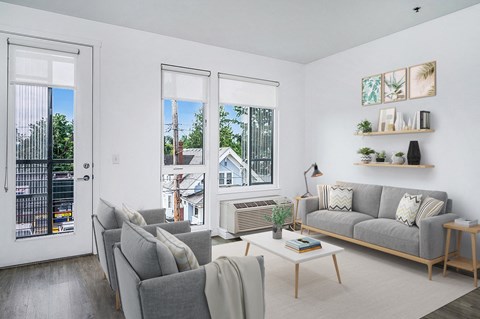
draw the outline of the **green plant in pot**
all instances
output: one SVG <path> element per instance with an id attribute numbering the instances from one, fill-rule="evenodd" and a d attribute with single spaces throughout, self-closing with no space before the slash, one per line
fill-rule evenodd
<path id="1" fill-rule="evenodd" d="M 404 152 L 396 152 L 392 157 L 392 163 L 394 164 L 401 165 L 405 163 Z"/>
<path id="2" fill-rule="evenodd" d="M 374 154 L 375 152 L 374 150 L 368 147 L 362 147 L 356 152 L 361 155 L 361 162 L 365 164 L 367 164 L 371 162 L 372 161 L 371 154 Z"/>
<path id="3" fill-rule="evenodd" d="M 357 124 L 357 132 L 360 133 L 367 133 L 372 132 L 372 123 L 366 119 Z"/>
<path id="4" fill-rule="evenodd" d="M 282 228 L 284 224 L 286 219 L 290 216 L 291 216 L 291 208 L 290 206 L 282 205 L 276 205 L 276 206 L 272 208 L 272 214 L 270 215 L 266 215 L 264 216 L 265 220 L 272 223 L 273 225 L 273 238 L 276 239 L 281 239 L 282 237 Z"/>
<path id="5" fill-rule="evenodd" d="M 386 153 L 384 150 L 380 152 L 376 152 L 375 155 L 376 153 L 376 162 L 385 162 L 386 157 Z"/>

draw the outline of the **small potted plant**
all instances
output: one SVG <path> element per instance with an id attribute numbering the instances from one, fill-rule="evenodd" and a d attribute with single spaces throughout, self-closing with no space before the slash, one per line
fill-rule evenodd
<path id="1" fill-rule="evenodd" d="M 386 157 L 386 153 L 384 150 L 380 152 L 376 152 L 375 155 L 376 153 L 376 162 L 385 162 Z"/>
<path id="2" fill-rule="evenodd" d="M 396 152 L 398 153 L 394 153 L 394 155 L 392 157 L 392 163 L 394 164 L 401 165 L 405 163 L 404 152 Z"/>
<path id="3" fill-rule="evenodd" d="M 372 123 L 369 121 L 365 119 L 357 124 L 357 133 L 367 133 L 372 132 Z"/>
<path id="4" fill-rule="evenodd" d="M 266 215 L 264 216 L 265 220 L 272 223 L 273 237 L 273 239 L 281 239 L 282 237 L 282 228 L 284 224 L 286 219 L 290 216 L 291 216 L 291 208 L 290 206 L 282 205 L 278 205 L 272 208 L 272 214 L 270 215 Z"/>
<path id="5" fill-rule="evenodd" d="M 371 154 L 374 154 L 375 152 L 374 150 L 368 147 L 362 147 L 364 148 L 360 148 L 357 152 L 359 154 L 361 154 L 361 162 L 365 164 L 367 164 L 371 162 L 372 158 L 371 159 Z"/>

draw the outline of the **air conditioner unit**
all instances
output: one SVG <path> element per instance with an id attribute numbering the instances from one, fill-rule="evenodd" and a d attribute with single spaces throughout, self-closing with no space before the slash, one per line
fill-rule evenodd
<path id="1" fill-rule="evenodd" d="M 220 202 L 220 227 L 233 234 L 241 233 L 270 228 L 272 227 L 272 223 L 266 221 L 264 217 L 266 215 L 271 215 L 273 207 L 277 205 L 284 205 L 290 207 L 291 212 L 293 212 L 293 202 L 286 197 L 278 196 L 268 196 L 270 197 L 224 201 Z M 292 215 L 290 215 L 285 222 L 285 224 L 292 224 Z"/>

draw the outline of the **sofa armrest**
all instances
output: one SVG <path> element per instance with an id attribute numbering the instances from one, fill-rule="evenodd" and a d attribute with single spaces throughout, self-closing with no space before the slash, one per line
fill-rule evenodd
<path id="1" fill-rule="evenodd" d="M 442 256 L 444 256 L 445 252 L 446 228 L 443 228 L 443 224 L 454 221 L 458 216 L 452 213 L 448 213 L 423 219 L 420 222 L 419 228 L 420 246 L 420 258 L 433 259 Z M 455 251 L 456 236 L 452 236 L 450 244 L 450 252 Z"/>
<path id="2" fill-rule="evenodd" d="M 139 212 L 143 217 L 148 225 L 161 223 L 165 223 L 166 218 L 165 209 L 166 208 L 159 208 L 161 209 L 156 209 L 140 210 Z"/>
<path id="3" fill-rule="evenodd" d="M 120 244 L 118 242 L 114 247 L 115 262 L 116 266 L 116 271 L 118 271 L 118 278 L 120 290 L 120 295 L 124 314 L 126 318 L 142 318 L 141 310 L 140 297 L 138 287 L 140 284 L 140 279 L 123 254 L 120 248 Z"/>
<path id="4" fill-rule="evenodd" d="M 177 234 L 175 236 L 184 243 L 191 248 L 200 265 L 204 265 L 212 261 L 212 247 L 211 234 L 209 230 L 204 231 L 192 232 L 189 233 Z"/>
<path id="5" fill-rule="evenodd" d="M 304 222 L 305 224 L 307 214 L 319 210 L 319 199 L 316 195 L 315 197 L 311 197 L 303 198 L 298 201 L 298 210 L 297 219 L 301 219 L 303 224 Z"/>

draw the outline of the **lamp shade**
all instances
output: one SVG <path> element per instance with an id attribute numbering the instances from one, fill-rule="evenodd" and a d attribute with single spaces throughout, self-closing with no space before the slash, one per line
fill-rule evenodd
<path id="1" fill-rule="evenodd" d="M 313 172 L 311 176 L 314 177 L 318 177 L 323 175 L 323 173 L 319 171 L 317 164 L 314 164 L 314 168 Z"/>

